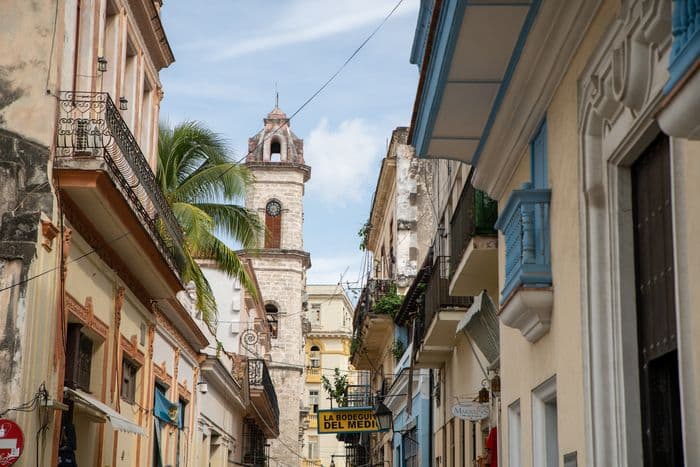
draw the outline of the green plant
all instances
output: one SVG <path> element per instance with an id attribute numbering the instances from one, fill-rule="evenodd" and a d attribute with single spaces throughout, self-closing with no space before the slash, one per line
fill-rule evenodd
<path id="1" fill-rule="evenodd" d="M 368 244 L 369 234 L 371 230 L 371 225 L 368 220 L 360 229 L 358 232 L 358 236 L 359 236 L 361 241 L 359 247 L 360 251 L 366 251 Z"/>
<path id="2" fill-rule="evenodd" d="M 219 135 L 198 122 L 184 122 L 171 127 L 165 123 L 159 126 L 158 155 L 156 179 L 167 201 L 182 229 L 184 238 L 183 255 L 178 261 L 182 267 L 182 280 L 184 284 L 195 282 L 197 307 L 206 323 L 213 324 L 216 317 L 217 307 L 213 292 L 196 259 L 211 259 L 230 277 L 238 279 L 245 289 L 257 298 L 255 288 L 236 252 L 227 245 L 228 241 L 236 242 L 244 249 L 257 249 L 259 235 L 265 229 L 257 213 L 238 204 L 245 194 L 247 188 L 253 180 L 252 175 L 244 165 L 236 163 L 224 139 Z"/>
<path id="3" fill-rule="evenodd" d="M 395 340 L 392 346 L 391 351 L 394 356 L 397 360 L 401 358 L 403 355 L 405 351 L 405 347 L 403 342 L 397 339 L 398 340 Z"/>
<path id="4" fill-rule="evenodd" d="M 347 390 L 348 386 L 347 375 L 341 375 L 340 370 L 335 367 L 332 382 L 325 376 L 322 376 L 322 386 L 332 399 L 335 400 L 339 407 L 343 407 L 347 405 Z"/>
<path id="5" fill-rule="evenodd" d="M 355 337 L 351 339 L 350 347 L 350 351 L 351 355 L 355 355 L 360 349 L 361 345 L 361 341 L 359 337 Z"/>
<path id="6" fill-rule="evenodd" d="M 379 299 L 377 300 L 372 309 L 373 312 L 379 314 L 386 314 L 394 317 L 401 307 L 404 297 L 397 293 L 396 287 L 393 283 L 387 293 Z"/>

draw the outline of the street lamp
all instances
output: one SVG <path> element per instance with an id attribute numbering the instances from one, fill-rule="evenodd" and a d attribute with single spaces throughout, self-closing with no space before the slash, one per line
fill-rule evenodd
<path id="1" fill-rule="evenodd" d="M 99 72 L 103 73 L 107 71 L 107 66 L 108 60 L 103 56 L 99 56 L 97 59 L 97 68 Z"/>
<path id="2" fill-rule="evenodd" d="M 128 100 L 123 96 L 122 95 L 119 99 L 119 109 L 125 111 L 128 109 Z"/>
<path id="3" fill-rule="evenodd" d="M 392 426 L 392 421 L 393 415 L 391 411 L 383 402 L 379 402 L 377 406 L 374 411 L 375 418 L 379 426 L 380 430 L 390 430 Z"/>

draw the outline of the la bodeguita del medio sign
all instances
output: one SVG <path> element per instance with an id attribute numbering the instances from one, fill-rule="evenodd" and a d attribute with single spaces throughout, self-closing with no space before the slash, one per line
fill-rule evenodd
<path id="1" fill-rule="evenodd" d="M 317 414 L 317 430 L 318 434 L 372 432 L 385 431 L 387 430 L 380 430 L 374 414 L 374 408 L 370 407 L 362 407 L 360 408 L 344 408 L 319 410 Z"/>

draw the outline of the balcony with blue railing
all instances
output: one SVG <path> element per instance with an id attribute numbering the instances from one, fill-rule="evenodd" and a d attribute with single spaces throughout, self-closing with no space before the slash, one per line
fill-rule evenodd
<path id="1" fill-rule="evenodd" d="M 674 88 L 696 64 L 700 56 L 700 0 L 673 0 L 672 33 L 673 39 L 669 64 L 670 79 L 663 90 L 667 93 L 671 92 Z"/>
<path id="2" fill-rule="evenodd" d="M 662 109 L 658 117 L 660 127 L 663 131 L 671 136 L 696 140 L 700 139 L 700 113 L 696 112 L 700 103 L 700 68 L 700 0 L 674 0 L 672 7 L 671 29 L 672 41 L 668 65 L 669 78 L 664 87 L 665 99 L 662 103 Z"/>
<path id="3" fill-rule="evenodd" d="M 519 329 L 530 342 L 536 341 L 549 330 L 553 295 L 550 256 L 550 239 L 549 218 L 551 191 L 547 189 L 534 189 L 530 183 L 525 183 L 520 189 L 514 190 L 496 223 L 496 228 L 502 232 L 504 237 L 506 258 L 504 283 L 501 293 L 501 320 L 505 325 Z"/>

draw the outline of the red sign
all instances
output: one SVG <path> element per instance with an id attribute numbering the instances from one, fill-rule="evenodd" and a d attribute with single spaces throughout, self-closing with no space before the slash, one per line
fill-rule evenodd
<path id="1" fill-rule="evenodd" d="M 24 444 L 24 438 L 23 433 L 19 426 L 13 421 L 5 419 L 0 419 L 0 467 L 11 466 L 18 460 L 23 450 Z"/>

